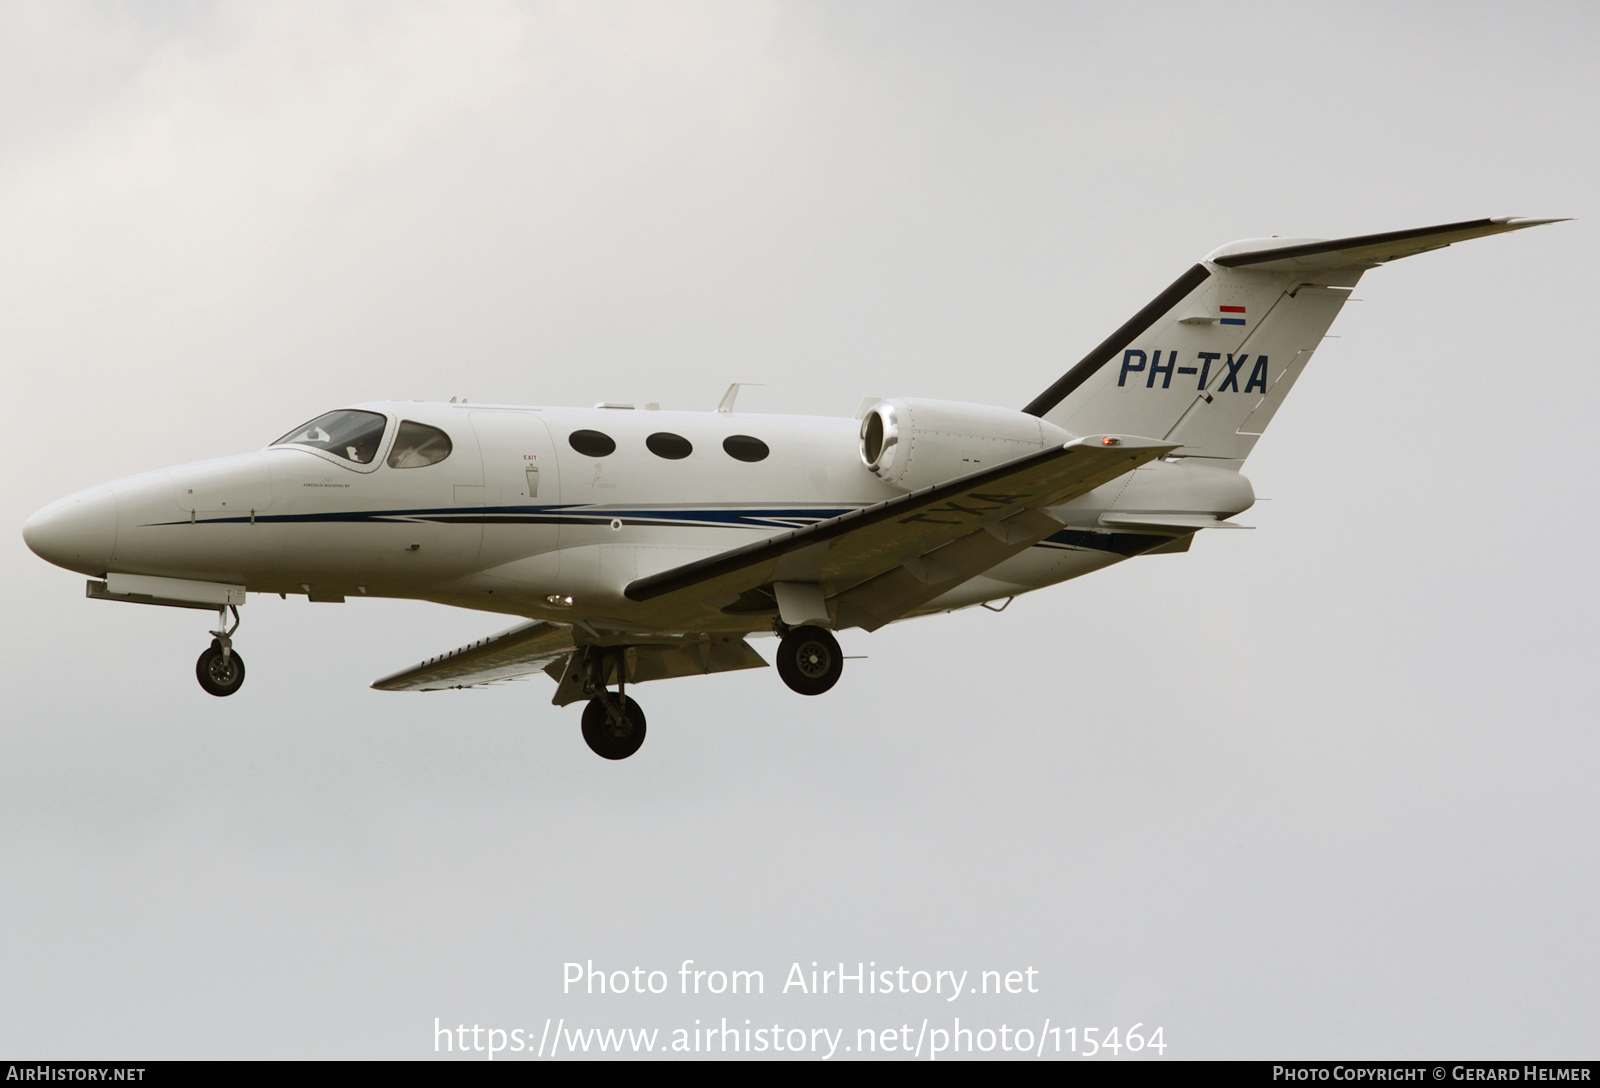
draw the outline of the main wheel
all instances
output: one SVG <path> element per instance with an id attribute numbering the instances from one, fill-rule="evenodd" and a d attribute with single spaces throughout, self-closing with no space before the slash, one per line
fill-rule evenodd
<path id="1" fill-rule="evenodd" d="M 196 667 L 196 673 L 200 686 L 208 693 L 214 696 L 223 697 L 233 694 L 241 687 L 245 677 L 245 664 L 236 650 L 224 656 L 219 645 L 215 641 L 199 657 Z"/>
<path id="2" fill-rule="evenodd" d="M 813 626 L 802 626 L 793 629 L 783 637 L 779 647 L 776 664 L 780 675 L 786 684 L 795 692 L 806 695 L 819 695 L 832 688 L 842 673 L 842 653 L 834 636 L 824 628 Z"/>
<path id="3" fill-rule="evenodd" d="M 613 722 L 602 699 L 591 700 L 585 707 L 582 717 L 582 733 L 587 745 L 598 755 L 609 760 L 622 760 L 634 754 L 643 743 L 646 733 L 646 719 L 639 705 L 630 697 L 623 697 L 624 716 L 621 725 Z"/>

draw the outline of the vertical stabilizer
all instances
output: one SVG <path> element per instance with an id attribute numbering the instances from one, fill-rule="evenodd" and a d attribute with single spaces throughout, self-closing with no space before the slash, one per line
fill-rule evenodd
<path id="1" fill-rule="evenodd" d="M 1242 463 L 1279 408 L 1364 272 L 1388 261 L 1475 238 L 1555 221 L 1502 217 L 1336 240 L 1269 238 L 1232 243 L 1217 250 L 1187 272 L 1023 410 L 1077 434 L 1132 434 L 1179 444 L 1177 455 Z"/>
<path id="2" fill-rule="evenodd" d="M 1207 262 L 1197 266 L 1141 314 L 1137 330 L 1125 326 L 1056 386 L 1070 385 L 1052 405 L 1047 394 L 1025 409 L 1073 433 L 1135 434 L 1181 444 L 1176 454 L 1242 462 L 1304 368 L 1360 276 L 1361 269 L 1328 270 L 1313 278 L 1296 273 L 1233 270 Z"/>

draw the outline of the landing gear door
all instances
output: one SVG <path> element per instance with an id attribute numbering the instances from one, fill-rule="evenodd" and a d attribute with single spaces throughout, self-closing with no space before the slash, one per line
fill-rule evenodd
<path id="1" fill-rule="evenodd" d="M 547 426 L 536 412 L 479 410 L 471 412 L 472 425 L 479 441 L 485 480 L 485 520 L 481 559 L 484 569 L 537 554 L 556 551 L 556 524 L 554 514 L 560 503 L 560 485 L 553 445 Z"/>

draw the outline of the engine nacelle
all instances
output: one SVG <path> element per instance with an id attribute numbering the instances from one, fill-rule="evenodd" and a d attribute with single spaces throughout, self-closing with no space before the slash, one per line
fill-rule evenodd
<path id="1" fill-rule="evenodd" d="M 892 485 L 910 491 L 992 467 L 1051 445 L 1064 444 L 1074 435 L 1033 415 L 1005 408 L 948 401 L 898 398 L 877 402 L 864 415 L 860 432 L 860 454 L 864 466 Z"/>

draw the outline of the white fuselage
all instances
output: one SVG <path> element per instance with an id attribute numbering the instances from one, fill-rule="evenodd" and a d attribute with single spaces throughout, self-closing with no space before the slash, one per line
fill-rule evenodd
<path id="1" fill-rule="evenodd" d="M 634 579 L 903 493 L 867 469 L 858 451 L 858 421 L 844 418 L 611 409 L 534 408 L 380 401 L 355 407 L 389 419 L 378 453 L 363 465 L 325 451 L 293 445 L 126 478 L 61 500 L 36 514 L 24 529 L 31 548 L 54 563 L 89 575 L 132 574 L 242 585 L 250 590 L 333 600 L 362 595 L 422 599 L 482 610 L 569 622 L 596 616 L 626 619 L 634 608 L 621 591 Z M 927 613 L 1015 595 L 1099 569 L 1149 547 L 1153 540 L 1099 528 L 1105 510 L 1184 510 L 1227 517 L 1251 505 L 1249 482 L 1232 469 L 1190 460 L 1152 463 L 1057 510 L 1064 530 L 919 609 Z M 424 467 L 392 468 L 385 459 L 402 419 L 444 430 L 453 444 L 449 457 Z M 569 437 L 577 431 L 597 431 L 615 444 L 604 457 L 580 453 Z M 728 614 L 725 631 L 756 631 L 771 624 L 771 616 Z M 670 445 L 671 458 L 653 452 L 646 439 L 663 433 L 688 442 Z M 734 435 L 759 441 L 734 444 L 744 460 L 724 449 Z"/>

